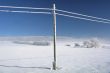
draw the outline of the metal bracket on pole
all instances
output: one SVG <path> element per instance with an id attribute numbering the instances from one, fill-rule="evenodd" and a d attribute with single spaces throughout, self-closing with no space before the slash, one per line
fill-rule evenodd
<path id="1" fill-rule="evenodd" d="M 54 49 L 54 57 L 53 66 L 53 70 L 56 70 L 56 14 L 55 10 L 56 10 L 55 4 L 53 4 L 53 25 L 54 23 L 53 28 L 54 36 L 53 37 L 54 41 L 53 39 Z"/>

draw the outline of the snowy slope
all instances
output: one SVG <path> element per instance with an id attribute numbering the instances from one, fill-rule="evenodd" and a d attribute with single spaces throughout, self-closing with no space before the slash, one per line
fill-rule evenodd
<path id="1" fill-rule="evenodd" d="M 48 46 L 40 46 L 25 44 L 19 44 L 12 42 L 15 40 L 11 41 L 12 40 L 4 41 L 0 41 L 0 73 L 110 73 L 110 48 L 109 44 L 104 43 L 108 47 L 100 48 L 74 48 L 73 46 L 74 42 L 76 42 L 78 41 L 77 40 L 72 39 L 68 38 L 70 40 L 68 40 L 64 38 L 62 40 L 61 38 L 57 40 L 57 66 L 59 69 L 55 71 L 50 69 L 52 68 L 53 57 L 53 46 L 52 42 L 49 41 L 51 44 Z M 67 44 L 70 44 L 70 46 L 67 46 Z M 28 42 L 31 40 L 27 41 Z"/>

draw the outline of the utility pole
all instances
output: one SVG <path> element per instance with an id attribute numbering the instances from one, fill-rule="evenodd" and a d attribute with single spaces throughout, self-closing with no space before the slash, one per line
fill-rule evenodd
<path id="1" fill-rule="evenodd" d="M 53 33 L 54 31 L 53 39 L 54 51 L 54 57 L 53 66 L 53 70 L 56 70 L 56 8 L 54 3 L 53 5 L 53 25 L 54 23 L 53 28 Z"/>

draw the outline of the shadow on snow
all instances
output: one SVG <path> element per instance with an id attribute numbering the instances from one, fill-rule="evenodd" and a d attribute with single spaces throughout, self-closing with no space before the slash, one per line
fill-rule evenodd
<path id="1" fill-rule="evenodd" d="M 33 68 L 44 69 L 52 69 L 48 67 L 30 67 L 18 66 L 10 66 L 4 65 L 0 65 L 0 67 L 6 67 L 11 68 L 9 67 L 20 68 Z"/>

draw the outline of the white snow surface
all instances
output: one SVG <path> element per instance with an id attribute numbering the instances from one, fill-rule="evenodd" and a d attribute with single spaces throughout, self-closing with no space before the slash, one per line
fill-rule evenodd
<path id="1" fill-rule="evenodd" d="M 110 48 L 109 44 L 103 43 L 108 47 L 98 48 L 74 48 L 72 45 L 75 43 L 72 41 L 68 41 L 67 38 L 64 42 L 64 38 L 62 42 L 62 40 L 57 40 L 57 70 L 52 70 L 53 54 L 53 45 L 51 41 L 51 45 L 47 46 L 40 46 L 25 44 L 21 44 L 13 43 L 13 41 L 0 41 L 0 73 L 110 73 Z M 69 44 L 71 45 L 69 46 L 65 46 Z"/>

